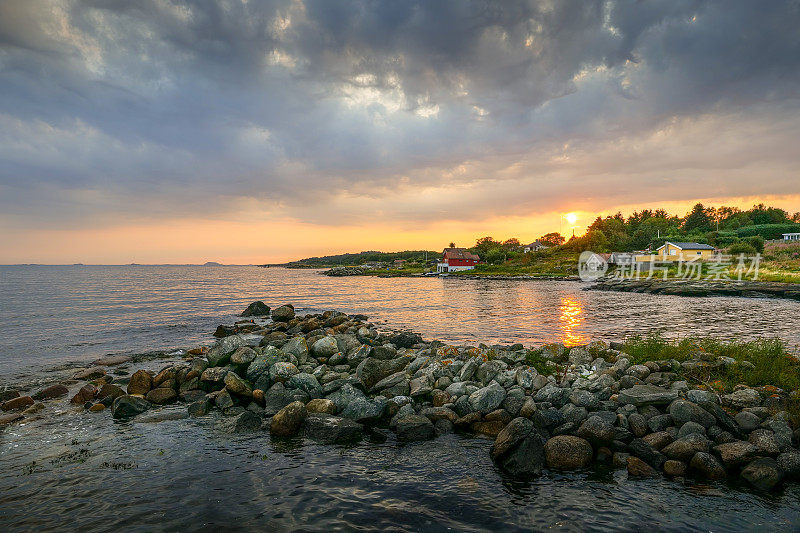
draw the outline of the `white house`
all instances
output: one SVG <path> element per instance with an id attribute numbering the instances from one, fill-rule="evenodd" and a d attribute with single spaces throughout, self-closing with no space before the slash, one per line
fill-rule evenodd
<path id="1" fill-rule="evenodd" d="M 480 260 L 478 255 L 472 253 L 463 248 L 445 248 L 443 252 L 443 259 L 437 266 L 437 272 L 444 273 L 454 272 L 474 269 Z"/>
<path id="2" fill-rule="evenodd" d="M 786 233 L 782 234 L 783 238 L 784 241 L 800 241 L 800 233 Z"/>
<path id="3" fill-rule="evenodd" d="M 544 244 L 538 240 L 524 246 L 523 251 L 524 253 L 533 252 L 549 248 L 548 246 Z"/>

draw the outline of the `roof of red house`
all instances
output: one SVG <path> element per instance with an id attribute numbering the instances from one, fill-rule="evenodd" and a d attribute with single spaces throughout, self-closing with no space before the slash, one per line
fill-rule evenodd
<path id="1" fill-rule="evenodd" d="M 464 248 L 445 248 L 443 252 L 443 259 L 453 259 L 472 260 L 479 261 L 479 256 L 468 251 Z"/>

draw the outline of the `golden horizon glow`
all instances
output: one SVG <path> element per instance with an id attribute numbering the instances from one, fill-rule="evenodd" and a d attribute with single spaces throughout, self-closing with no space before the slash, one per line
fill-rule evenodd
<path id="1" fill-rule="evenodd" d="M 570 224 L 574 224 L 577 222 L 578 218 L 577 214 L 573 212 L 572 212 L 565 214 L 565 218 Z"/>

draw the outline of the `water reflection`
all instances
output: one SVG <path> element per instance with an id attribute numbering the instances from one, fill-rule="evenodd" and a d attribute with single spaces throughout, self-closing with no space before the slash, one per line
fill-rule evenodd
<path id="1" fill-rule="evenodd" d="M 580 331 L 580 327 L 584 320 L 582 302 L 576 298 L 571 296 L 562 296 L 560 300 L 559 315 L 559 319 L 561 323 L 561 342 L 567 346 L 574 346 L 587 343 L 590 340 L 588 336 Z"/>

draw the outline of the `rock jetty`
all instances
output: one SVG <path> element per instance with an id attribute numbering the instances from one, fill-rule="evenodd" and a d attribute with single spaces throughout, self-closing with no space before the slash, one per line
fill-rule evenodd
<path id="1" fill-rule="evenodd" d="M 740 384 L 729 395 L 691 386 L 680 377 L 680 369 L 698 365 L 732 364 L 728 361 L 653 361 L 634 365 L 618 345 L 599 342 L 569 348 L 555 343 L 536 350 L 513 346 L 451 346 L 437 341 L 427 342 L 413 332 L 380 332 L 363 316 L 331 311 L 297 317 L 291 305 L 271 309 L 271 320 L 239 323 L 223 329 L 227 333 L 206 349 L 194 349 L 184 363 L 168 365 L 157 372 L 139 370 L 125 378 L 113 378 L 97 367 L 76 374 L 80 388 L 69 401 L 90 411 L 109 409 L 115 419 L 129 419 L 165 404 L 184 402 L 189 417 L 203 417 L 215 411 L 224 432 L 270 432 L 275 439 L 303 437 L 327 444 L 355 443 L 366 436 L 388 438 L 393 431 L 399 444 L 430 440 L 455 431 L 495 440 L 489 455 L 500 469 L 517 478 L 531 478 L 549 470 L 575 470 L 601 462 L 626 470 L 630 478 L 691 477 L 712 480 L 740 478 L 764 492 L 800 476 L 799 431 L 786 407 L 798 395 L 771 387 L 751 388 Z M 2 423 L 14 423 L 35 407 L 37 400 L 57 401 L 68 396 L 65 388 L 54 385 L 29 396 L 4 392 Z"/>
<path id="2" fill-rule="evenodd" d="M 671 280 L 654 278 L 648 279 L 618 279 L 600 280 L 584 289 L 593 290 L 656 294 L 697 297 L 714 296 L 727 296 L 761 298 L 780 298 L 800 300 L 800 284 L 751 281 L 713 281 L 677 279 Z"/>

